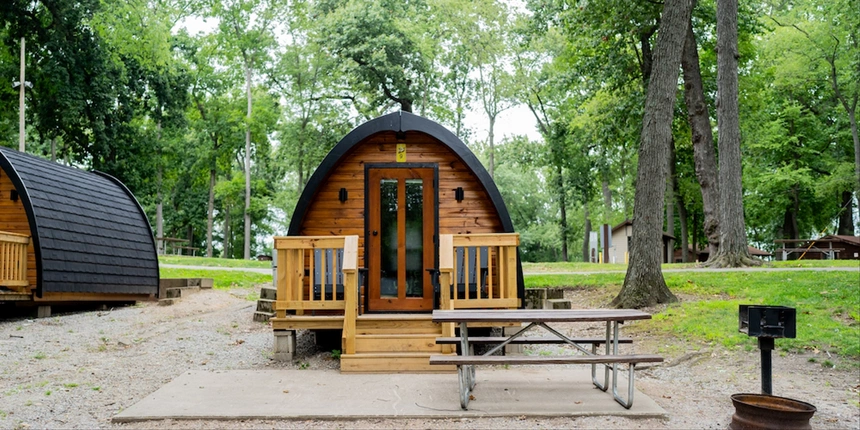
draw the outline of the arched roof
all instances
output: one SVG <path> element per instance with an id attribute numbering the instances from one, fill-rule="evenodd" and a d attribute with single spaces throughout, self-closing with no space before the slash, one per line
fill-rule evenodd
<path id="1" fill-rule="evenodd" d="M 46 292 L 137 294 L 158 294 L 159 270 L 155 243 L 147 217 L 131 192 L 119 180 L 100 172 L 89 172 L 65 166 L 7 148 L 0 148 L 0 166 L 11 179 L 21 199 L 29 222 L 31 238 L 35 250 L 37 278 L 36 294 L 40 297 Z"/>
<path id="2" fill-rule="evenodd" d="M 499 216 L 505 233 L 515 232 L 510 217 L 501 195 L 489 174 L 478 159 L 460 139 L 443 126 L 429 119 L 406 112 L 395 112 L 371 120 L 359 126 L 346 135 L 328 154 L 310 178 L 302 193 L 291 219 L 288 235 L 299 236 L 302 222 L 319 188 L 329 174 L 349 151 L 371 136 L 381 132 L 402 132 L 415 131 L 424 133 L 436 139 L 455 153 L 474 174 L 486 191 Z"/>
<path id="3" fill-rule="evenodd" d="M 301 195 L 292 216 L 288 233 L 289 236 L 299 236 L 302 223 L 319 188 L 345 155 L 368 138 L 382 132 L 402 132 L 417 131 L 428 135 L 436 139 L 456 154 L 474 174 L 487 193 L 500 219 L 504 233 L 515 233 L 511 219 L 503 199 L 494 182 L 479 160 L 459 138 L 443 126 L 429 119 L 406 112 L 399 111 L 373 119 L 357 127 L 350 132 L 329 152 L 310 178 Z M 518 297 L 524 297 L 524 283 L 519 252 L 517 252 L 517 263 Z"/>

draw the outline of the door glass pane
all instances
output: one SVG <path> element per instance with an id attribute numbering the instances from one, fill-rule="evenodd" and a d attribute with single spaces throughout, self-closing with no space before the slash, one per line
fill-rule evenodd
<path id="1" fill-rule="evenodd" d="M 398 181 L 394 179 L 381 179 L 380 184 L 380 248 L 381 256 L 380 279 L 380 297 L 397 297 L 398 263 L 398 219 L 397 215 L 398 207 Z"/>
<path id="2" fill-rule="evenodd" d="M 423 297 L 424 266 L 423 261 L 423 181 L 419 179 L 405 179 L 406 205 L 406 297 Z"/>

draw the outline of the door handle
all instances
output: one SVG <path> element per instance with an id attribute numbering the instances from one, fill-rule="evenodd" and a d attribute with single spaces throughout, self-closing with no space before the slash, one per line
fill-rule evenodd
<path id="1" fill-rule="evenodd" d="M 374 230 L 373 229 L 372 234 L 373 236 L 377 236 L 378 235 L 378 231 Z"/>

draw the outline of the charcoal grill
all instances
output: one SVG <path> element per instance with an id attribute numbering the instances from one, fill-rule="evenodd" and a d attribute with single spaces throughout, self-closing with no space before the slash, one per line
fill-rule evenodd
<path id="1" fill-rule="evenodd" d="M 774 348 L 774 338 L 796 338 L 796 310 L 792 307 L 760 305 L 739 305 L 739 331 L 757 339 L 761 357 L 762 393 L 772 395 L 772 361 L 771 352 Z"/>

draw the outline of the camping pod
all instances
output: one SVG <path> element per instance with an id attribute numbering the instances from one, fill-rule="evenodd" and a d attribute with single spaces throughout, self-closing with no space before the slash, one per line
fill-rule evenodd
<path id="1" fill-rule="evenodd" d="M 292 216 L 288 236 L 358 236 L 359 267 L 366 268 L 366 290 L 361 307 L 366 312 L 428 312 L 438 307 L 438 297 L 434 298 L 434 272 L 439 266 L 439 239 L 441 235 L 471 235 L 515 232 L 503 200 L 493 180 L 478 159 L 459 138 L 438 123 L 407 112 L 395 112 L 366 122 L 349 133 L 332 149 L 309 179 Z M 516 258 L 517 297 L 522 297 L 522 275 L 519 258 Z M 469 258 L 458 256 L 461 276 L 470 269 L 463 263 L 476 258 L 474 250 Z M 480 268 L 471 271 L 480 275 Z"/>
<path id="2" fill-rule="evenodd" d="M 155 298 L 158 292 L 159 272 L 155 243 L 147 217 L 134 196 L 120 181 L 104 173 L 86 171 L 52 162 L 8 148 L 0 148 L 0 302 L 27 301 L 42 303 L 60 303 L 86 301 L 131 301 Z"/>

